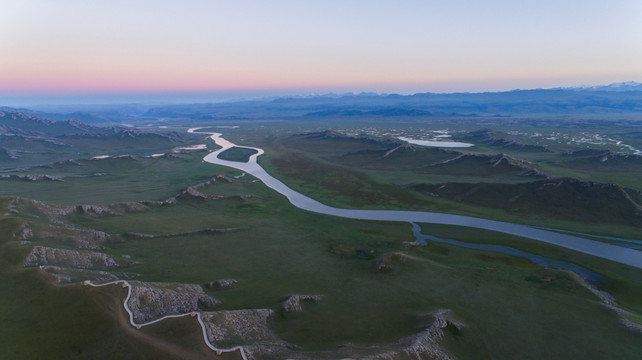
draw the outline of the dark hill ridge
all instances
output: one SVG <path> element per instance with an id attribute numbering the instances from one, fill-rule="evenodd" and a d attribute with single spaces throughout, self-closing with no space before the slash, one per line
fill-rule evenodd
<path id="1" fill-rule="evenodd" d="M 569 178 L 559 178 L 522 183 L 512 184 L 488 183 L 475 183 L 415 184 L 409 188 L 429 195 L 490 208 L 498 208 L 520 216 L 540 216 L 574 221 L 622 224 L 638 227 L 642 227 L 642 192 L 612 184 L 607 184 L 583 181 Z"/>
<path id="2" fill-rule="evenodd" d="M 0 170 L 13 170 L 51 163 L 70 159 L 89 158 L 99 155 L 105 155 L 116 156 L 129 154 L 138 155 L 153 153 L 167 152 L 181 143 L 189 145 L 195 141 L 188 134 L 143 132 L 135 129 L 116 127 L 98 127 L 86 124 L 76 120 L 54 121 L 19 112 L 0 111 Z"/>
<path id="3" fill-rule="evenodd" d="M 493 176 L 511 176 L 538 177 L 547 177 L 547 175 L 541 172 L 526 161 L 516 159 L 505 154 L 488 155 L 466 154 L 462 154 L 444 161 L 424 167 L 424 172 L 443 174 L 457 176 L 465 176 L 473 174 L 476 176 L 486 177 Z"/>
<path id="4" fill-rule="evenodd" d="M 363 135 L 358 136 L 354 136 L 346 135 L 337 131 L 331 130 L 327 130 L 319 132 L 307 133 L 296 135 L 307 139 L 316 140 L 324 140 L 347 141 L 358 143 L 363 143 L 385 147 L 390 147 L 388 146 L 402 144 L 402 142 L 396 140 L 388 139 L 383 140 L 381 139 L 376 139 Z"/>
<path id="5" fill-rule="evenodd" d="M 532 152 L 550 152 L 545 146 L 526 144 L 518 137 L 501 132 L 493 131 L 489 129 L 482 129 L 480 130 L 474 131 L 461 135 L 455 137 L 456 139 L 494 147 L 500 147 L 509 150 L 514 150 Z"/>
<path id="6" fill-rule="evenodd" d="M 287 147 L 308 152 L 327 155 L 341 155 L 357 151 L 372 150 L 388 150 L 403 144 L 399 141 L 390 139 L 381 140 L 375 139 L 365 136 L 350 136 L 331 130 L 325 131 L 300 134 L 291 136 L 282 140 L 282 143 Z"/>
<path id="7" fill-rule="evenodd" d="M 516 159 L 505 154 L 485 155 L 464 154 L 460 152 L 448 149 L 418 146 L 402 142 L 396 139 L 375 139 L 365 136 L 350 136 L 331 130 L 295 135 L 285 139 L 281 142 L 287 147 L 317 154 L 331 162 L 347 166 L 365 169 L 389 171 L 403 171 L 408 170 L 437 175 L 487 177 L 548 177 L 530 163 Z"/>
<path id="8" fill-rule="evenodd" d="M 73 119 L 61 121 L 55 121 L 19 112 L 5 111 L 0 111 L 0 134 L 9 135 L 31 136 L 50 137 L 78 135 L 94 135 L 114 133 L 118 129 L 110 128 L 95 127 Z"/>
<path id="9" fill-rule="evenodd" d="M 564 162 L 564 166 L 571 168 L 592 171 L 607 170 L 631 173 L 642 173 L 642 155 L 625 154 L 614 152 L 608 150 L 592 149 L 585 149 L 564 153 L 563 156 L 570 158 L 568 161 Z"/>
<path id="10" fill-rule="evenodd" d="M 419 170 L 427 166 L 454 158 L 462 154 L 455 151 L 438 148 L 417 146 L 410 144 L 404 144 L 393 147 L 380 150 L 361 150 L 344 154 L 330 160 L 347 166 L 358 167 L 377 170 Z"/>

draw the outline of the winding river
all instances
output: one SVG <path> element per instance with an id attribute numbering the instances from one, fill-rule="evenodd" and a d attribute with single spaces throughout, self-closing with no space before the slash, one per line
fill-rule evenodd
<path id="1" fill-rule="evenodd" d="M 192 128 L 187 131 L 193 133 L 200 133 L 208 135 L 221 149 L 206 155 L 203 160 L 210 163 L 238 169 L 259 179 L 267 186 L 285 196 L 295 206 L 304 210 L 339 217 L 362 220 L 388 221 L 418 223 L 427 223 L 452 225 L 476 228 L 500 232 L 548 243 L 642 269 L 642 252 L 634 249 L 557 232 L 549 231 L 525 225 L 491 220 L 467 216 L 430 212 L 394 210 L 367 210 L 335 208 L 321 203 L 289 188 L 283 183 L 266 172 L 257 162 L 257 158 L 264 153 L 263 149 L 237 145 L 221 137 L 223 134 L 212 132 L 197 132 L 200 128 Z M 243 163 L 218 159 L 219 154 L 234 146 L 256 149 L 257 153 L 250 156 L 248 162 Z"/>

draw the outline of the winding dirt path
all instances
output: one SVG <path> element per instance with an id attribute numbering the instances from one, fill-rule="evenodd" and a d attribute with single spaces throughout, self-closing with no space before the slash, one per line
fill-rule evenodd
<path id="1" fill-rule="evenodd" d="M 209 341 L 206 330 L 206 326 L 202 317 L 202 312 L 195 312 L 173 315 L 168 315 L 158 319 L 145 323 L 135 323 L 133 313 L 129 307 L 128 302 L 131 296 L 132 290 L 131 284 L 125 280 L 120 280 L 99 284 L 95 284 L 87 279 L 82 284 L 86 286 L 99 287 L 120 284 L 124 287 L 128 287 L 128 293 L 126 298 L 123 303 L 123 307 L 129 316 L 129 324 L 137 329 L 162 321 L 169 318 L 177 318 L 189 316 L 197 318 L 202 331 L 203 338 L 207 346 L 219 355 L 223 353 L 234 352 L 239 352 L 243 360 L 248 360 L 242 346 L 239 346 L 227 349 L 223 348 L 218 348 Z M 125 326 L 130 334 L 136 337 L 152 344 L 168 352 L 184 358 L 193 359 L 208 359 L 201 355 L 187 351 L 177 346 L 172 345 L 155 338 L 153 336 L 138 332 L 130 327 Z M 119 315 L 119 322 L 123 322 L 126 326 L 126 320 Z"/>

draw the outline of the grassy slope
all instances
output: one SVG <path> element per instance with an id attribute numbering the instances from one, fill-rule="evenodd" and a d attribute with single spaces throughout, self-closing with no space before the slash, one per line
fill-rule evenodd
<path id="1" fill-rule="evenodd" d="M 554 216 L 547 216 L 545 212 L 532 213 L 527 216 L 520 213 L 510 212 L 500 209 L 427 196 L 405 190 L 406 184 L 426 182 L 441 183 L 445 181 L 482 181 L 486 182 L 499 181 L 506 181 L 503 169 L 498 169 L 499 173 L 489 178 L 478 177 L 480 172 L 474 167 L 464 167 L 470 175 L 456 177 L 440 174 L 427 174 L 425 170 L 408 172 L 393 170 L 383 165 L 376 172 L 369 169 L 365 171 L 356 166 L 346 167 L 327 160 L 327 156 L 321 155 L 319 148 L 325 148 L 319 141 L 312 144 L 308 140 L 304 151 L 294 150 L 277 141 L 265 144 L 266 154 L 258 160 L 266 170 L 296 190 L 321 201 L 333 206 L 359 208 L 390 208 L 448 212 L 506 221 L 536 225 L 563 228 L 584 232 L 593 232 L 597 234 L 610 234 L 639 239 L 640 233 L 638 227 L 627 226 L 615 221 L 618 226 L 608 225 L 608 218 L 588 224 Z M 493 203 L 491 198 L 488 203 Z"/>
<path id="2" fill-rule="evenodd" d="M 461 358 L 635 358 L 642 350 L 639 336 L 622 329 L 612 314 L 605 311 L 592 295 L 561 272 L 540 269 L 525 261 L 505 256 L 442 245 L 406 249 L 400 242 L 412 240 L 409 225 L 352 221 L 310 214 L 294 209 L 281 196 L 266 189 L 259 183 L 244 182 L 231 184 L 215 184 L 202 192 L 231 195 L 254 194 L 263 198 L 244 201 L 234 198 L 213 202 L 182 200 L 176 207 L 158 208 L 147 212 L 95 219 L 75 218 L 80 224 L 118 234 L 128 231 L 159 233 L 196 230 L 208 227 L 237 227 L 242 229 L 231 233 L 127 241 L 113 245 L 112 254 L 128 254 L 143 263 L 129 270 L 143 274 L 143 279 L 200 283 L 214 279 L 232 277 L 241 280 L 236 289 L 211 294 L 224 301 L 224 308 L 274 307 L 282 295 L 293 293 L 322 293 L 327 295 L 321 303 L 306 307 L 306 312 L 299 316 L 276 319 L 272 325 L 287 340 L 311 349 L 325 348 L 348 341 L 363 343 L 392 340 L 402 335 L 415 332 L 414 314 L 440 308 L 452 308 L 456 317 L 468 324 L 461 335 L 450 334 L 446 340 L 450 352 Z M 85 339 L 80 348 L 92 357 L 104 348 L 92 340 L 111 333 L 101 327 L 97 330 L 86 325 L 83 335 L 67 334 L 66 321 L 77 321 L 74 304 L 81 301 L 87 311 L 97 311 L 84 297 L 95 289 L 57 288 L 49 286 L 34 271 L 21 269 L 18 262 L 25 250 L 3 244 L 3 271 L 3 294 L 13 294 L 1 300 L 7 310 L 0 313 L 11 313 L 19 299 L 34 297 L 34 301 L 23 304 L 29 324 L 38 319 L 41 337 L 57 330 L 62 350 L 51 344 L 55 357 L 70 358 L 70 339 Z M 573 261 L 601 271 L 609 280 L 601 286 L 611 292 L 627 307 L 638 312 L 642 283 L 639 271 L 525 240 L 467 229 L 451 229 L 435 227 L 424 231 L 438 236 L 488 243 L 509 243 L 513 246 L 549 256 Z M 380 184 L 358 174 L 329 173 L 329 180 L 338 188 L 344 180 L 355 191 L 365 191 L 364 204 L 377 204 L 376 191 L 381 190 Z M 373 273 L 373 263 L 380 255 L 397 250 L 419 257 L 421 261 L 402 264 L 389 273 Z M 2 317 L 16 331 L 9 337 L 24 354 L 41 355 L 28 335 L 34 332 L 30 327 L 15 327 L 16 317 Z M 146 183 L 144 172 L 130 172 L 112 190 L 129 188 L 128 181 Z M 78 199 L 108 201 L 108 193 L 93 192 L 89 181 Z M 32 304 L 49 301 L 61 316 L 51 318 L 48 312 L 38 312 Z M 156 336 L 180 337 L 181 329 L 168 326 L 155 331 Z M 123 192 L 122 199 L 134 200 L 157 192 Z M 92 313 L 85 317 L 108 325 L 115 322 Z M 40 282 L 20 281 L 19 274 L 30 274 Z M 180 344 L 194 344 L 195 340 L 187 335 Z M 208 165 L 212 174 L 227 169 Z M 138 355 L 148 350 L 130 344 Z M 108 336 L 118 344 L 120 331 Z M 534 281 L 547 276 L 553 279 L 551 283 Z M 20 289 L 10 279 L 30 285 Z M 182 179 L 177 181 L 191 182 L 197 178 Z M 183 169 L 198 162 L 186 162 Z M 339 201 L 352 201 L 350 196 Z"/>
<path id="3" fill-rule="evenodd" d="M 211 166 L 201 161 L 204 151 L 157 158 L 116 158 L 100 160 L 82 160 L 76 164 L 67 162 L 55 164 L 49 167 L 40 167 L 21 172 L 27 174 L 48 174 L 56 176 L 67 176 L 62 183 L 49 181 L 29 182 L 22 180 L 0 180 L 0 195 L 21 196 L 63 205 L 88 204 L 107 204 L 119 202 L 139 200 L 164 200 L 182 190 L 189 185 L 207 180 L 213 174 Z M 98 176 L 89 176 L 93 174 L 101 174 Z"/>
<path id="4" fill-rule="evenodd" d="M 119 287 L 87 288 L 76 286 L 61 287 L 53 285 L 50 278 L 44 276 L 34 269 L 22 268 L 22 261 L 29 249 L 13 243 L 7 243 L 10 234 L 19 228 L 20 221 L 0 218 L 0 271 L 0 330 L 0 358 L 17 359 L 176 359 L 178 354 L 157 347 L 159 342 L 180 353 L 196 354 L 195 358 L 201 358 L 201 354 L 210 355 L 200 337 L 200 329 L 195 323 L 173 322 L 170 338 L 158 337 L 162 333 L 167 334 L 169 330 L 158 327 L 140 330 L 142 334 L 154 336 L 161 340 L 151 343 L 129 333 L 131 329 L 127 323 L 123 323 L 126 315 L 121 305 L 126 292 Z"/>
<path id="5" fill-rule="evenodd" d="M 398 337 L 415 331 L 414 315 L 437 308 L 452 308 L 457 317 L 468 325 L 462 336 L 449 338 L 451 349 L 463 358 L 580 358 L 615 352 L 624 359 L 642 350 L 637 336 L 622 329 L 612 315 L 604 311 L 593 296 L 562 272 L 541 269 L 525 261 L 505 256 L 441 245 L 407 249 L 400 242 L 411 240 L 409 225 L 352 221 L 311 214 L 294 209 L 280 196 L 267 190 L 259 183 L 214 184 L 203 191 L 220 194 L 255 194 L 264 198 L 245 201 L 234 198 L 209 202 L 182 199 L 177 206 L 122 216 L 81 220 L 83 225 L 117 234 L 127 231 L 162 233 L 216 227 L 240 227 L 239 231 L 217 234 L 127 241 L 113 246 L 113 254 L 127 254 L 143 263 L 130 270 L 144 274 L 142 279 L 201 283 L 219 278 L 237 278 L 240 282 L 236 289 L 211 293 L 222 300 L 225 308 L 275 307 L 280 297 L 290 293 L 324 294 L 325 298 L 319 304 L 306 306 L 306 313 L 292 317 L 278 318 L 271 325 L 287 340 L 310 349 L 323 349 L 349 341 L 362 344 L 391 341 Z M 423 260 L 400 265 L 390 273 L 375 273 L 372 265 L 379 256 L 392 251 L 403 251 Z M 481 242 L 492 242 L 492 235 L 514 243 L 522 240 L 511 237 L 460 229 L 459 233 L 444 233 L 455 238 L 474 238 Z M 586 260 L 556 248 L 556 257 Z M 527 280 L 551 276 L 554 280 L 550 283 Z M 639 295 L 640 279 L 630 287 Z M 615 266 L 613 271 L 621 275 L 622 270 Z"/>

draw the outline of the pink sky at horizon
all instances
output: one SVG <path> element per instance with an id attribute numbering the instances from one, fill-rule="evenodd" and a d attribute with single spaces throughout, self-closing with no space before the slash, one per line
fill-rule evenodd
<path id="1" fill-rule="evenodd" d="M 242 92 L 326 92 L 365 91 L 406 93 L 423 92 L 488 91 L 607 83 L 642 79 L 642 3 L 634 0 L 594 1 L 573 0 L 562 2 L 547 0 L 520 3 L 503 0 L 483 2 L 454 0 L 447 3 L 412 1 L 278 1 L 267 3 L 256 1 L 218 2 L 196 1 L 121 1 L 97 2 L 27 0 L 9 2 L 0 16 L 0 96 L 21 96 L 137 93 Z"/>

